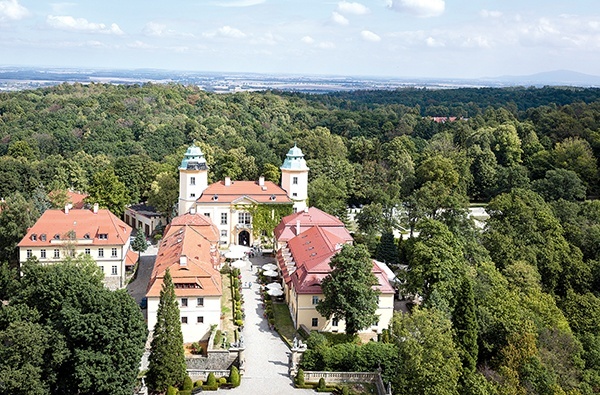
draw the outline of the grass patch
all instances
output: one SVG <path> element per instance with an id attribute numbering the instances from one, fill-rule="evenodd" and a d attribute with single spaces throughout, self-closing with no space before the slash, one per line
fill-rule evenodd
<path id="1" fill-rule="evenodd" d="M 221 311 L 222 315 L 221 324 L 221 331 L 227 333 L 227 342 L 232 344 L 235 340 L 234 333 L 236 329 L 233 323 L 233 316 L 231 308 L 232 304 L 232 300 L 230 288 L 231 286 L 230 279 L 228 274 L 221 274 L 223 294 L 221 298 Z"/>
<path id="2" fill-rule="evenodd" d="M 293 338 L 297 336 L 296 330 L 293 324 L 288 307 L 285 303 L 273 303 L 273 312 L 275 321 L 275 325 L 281 337 L 290 345 L 292 344 Z"/>

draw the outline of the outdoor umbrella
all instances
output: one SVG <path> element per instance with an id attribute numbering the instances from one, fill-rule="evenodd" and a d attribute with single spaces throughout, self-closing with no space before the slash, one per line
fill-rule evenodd
<path id="1" fill-rule="evenodd" d="M 275 277 L 279 274 L 276 271 L 272 270 L 268 270 L 268 271 L 263 272 L 264 275 L 268 277 Z"/>
<path id="2" fill-rule="evenodd" d="M 282 287 L 280 283 L 274 282 L 273 283 L 269 283 L 266 287 L 266 288 L 271 289 L 282 289 Z"/>
<path id="3" fill-rule="evenodd" d="M 283 294 L 283 290 L 279 289 L 270 289 L 266 292 L 271 296 L 282 296 Z"/>
<path id="4" fill-rule="evenodd" d="M 242 260 L 236 260 L 230 264 L 231 267 L 236 268 L 242 268 L 246 265 L 246 261 Z"/>
<path id="5" fill-rule="evenodd" d="M 229 251 L 224 254 L 225 258 L 230 259 L 240 259 L 244 258 L 245 254 L 243 251 L 239 250 L 232 250 L 234 251 Z"/>
<path id="6" fill-rule="evenodd" d="M 269 263 L 262 265 L 262 269 L 267 271 L 272 270 L 276 270 L 277 268 L 278 267 L 274 264 L 272 263 Z"/>

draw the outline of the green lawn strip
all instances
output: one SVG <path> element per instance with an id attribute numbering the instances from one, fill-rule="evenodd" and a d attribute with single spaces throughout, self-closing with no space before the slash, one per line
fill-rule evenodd
<path id="1" fill-rule="evenodd" d="M 293 343 L 293 339 L 297 334 L 292 321 L 289 310 L 286 304 L 282 303 L 273 303 L 273 310 L 276 328 L 281 337 L 287 342 L 289 347 Z"/>

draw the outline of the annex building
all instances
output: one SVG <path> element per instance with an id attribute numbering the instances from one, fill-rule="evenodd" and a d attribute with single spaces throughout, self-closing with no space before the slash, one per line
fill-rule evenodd
<path id="1" fill-rule="evenodd" d="M 283 291 L 296 329 L 303 326 L 309 331 L 313 330 L 335 332 L 345 332 L 344 320 L 326 319 L 317 312 L 316 306 L 324 296 L 321 290 L 321 281 L 331 272 L 330 261 L 344 245 L 352 243 L 353 239 L 341 220 L 316 208 L 312 207 L 283 218 L 275 230 L 275 235 L 279 248 L 277 252 L 277 263 L 283 279 Z M 374 335 L 387 328 L 393 315 L 395 290 L 390 283 L 384 263 L 373 261 L 372 271 L 379 283 L 375 288 L 380 291 L 378 309 L 375 314 L 379 315 L 379 322 L 364 331 Z"/>
<path id="2" fill-rule="evenodd" d="M 248 207 L 255 205 L 291 205 L 294 212 L 306 209 L 308 197 L 308 168 L 301 149 L 295 146 L 290 149 L 281 168 L 281 185 L 276 184 L 261 177 L 256 181 L 235 181 L 227 177 L 223 180 L 208 185 L 208 173 L 209 169 L 203 154 L 199 147 L 191 146 L 187 150 L 179 168 L 180 184 L 178 211 L 180 216 L 186 213 L 198 213 L 210 218 L 217 227 L 219 236 L 219 245 L 235 244 L 247 246 L 257 244 L 252 231 L 252 216 Z"/>
<path id="3" fill-rule="evenodd" d="M 131 228 L 107 209 L 99 209 L 97 203 L 92 210 L 84 209 L 70 209 L 70 205 L 66 206 L 64 210 L 51 209 L 44 212 L 19 243 L 19 262 L 23 263 L 29 258 L 36 257 L 41 264 L 49 264 L 82 254 L 92 257 L 104 274 L 104 284 L 111 289 L 117 289 L 125 287 L 125 280 L 126 266 L 135 264 L 138 255 L 129 249 L 130 242 Z"/>
<path id="4" fill-rule="evenodd" d="M 168 268 L 173 281 L 176 295 L 179 305 L 181 326 L 184 342 L 189 343 L 201 340 L 210 330 L 211 325 L 220 325 L 222 287 L 220 271 L 220 254 L 218 250 L 219 234 L 217 227 L 207 218 L 201 215 L 187 213 L 173 219 L 166 229 L 163 237 L 159 244 L 155 264 L 146 293 L 147 301 L 148 330 L 153 331 L 157 318 L 157 313 L 164 276 Z"/>

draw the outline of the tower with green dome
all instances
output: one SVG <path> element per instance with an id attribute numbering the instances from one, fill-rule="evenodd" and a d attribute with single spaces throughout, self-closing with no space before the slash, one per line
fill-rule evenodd
<path id="1" fill-rule="evenodd" d="M 178 215 L 182 215 L 189 212 L 208 185 L 208 167 L 202 151 L 199 147 L 192 145 L 187 150 L 179 168 L 180 182 L 180 192 L 178 208 Z"/>
<path id="2" fill-rule="evenodd" d="M 301 149 L 294 145 L 288 152 L 285 160 L 280 169 L 282 173 L 281 180 L 281 187 L 286 191 L 288 196 L 294 203 L 293 207 L 295 212 L 302 211 L 307 208 L 308 198 L 308 176 L 309 168 L 308 168 Z"/>

